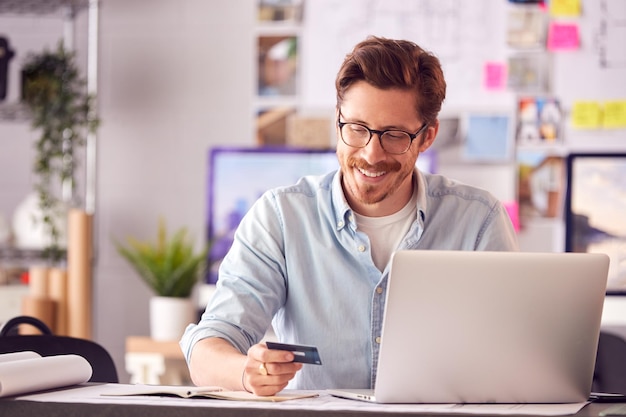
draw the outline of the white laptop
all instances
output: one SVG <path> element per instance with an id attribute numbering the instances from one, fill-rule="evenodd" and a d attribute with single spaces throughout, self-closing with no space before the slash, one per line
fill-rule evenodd
<path id="1" fill-rule="evenodd" d="M 371 390 L 328 390 L 332 395 L 384 403 L 571 403 L 587 401 L 590 394 L 610 259 L 604 254 L 446 251 L 399 251 L 393 256 L 389 280 L 375 388 Z"/>

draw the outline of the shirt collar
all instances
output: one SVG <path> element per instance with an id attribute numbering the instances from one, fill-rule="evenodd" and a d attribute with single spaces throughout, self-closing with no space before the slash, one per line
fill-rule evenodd
<path id="1" fill-rule="evenodd" d="M 332 199 L 335 212 L 336 226 L 337 230 L 343 229 L 346 225 L 351 224 L 353 228 L 356 228 L 356 222 L 351 209 L 346 200 L 341 183 L 342 170 L 337 170 L 332 181 Z M 413 178 L 414 184 L 417 188 L 417 206 L 418 220 L 422 225 L 425 220 L 427 209 L 427 203 L 426 190 L 427 184 L 423 174 L 415 167 Z"/>

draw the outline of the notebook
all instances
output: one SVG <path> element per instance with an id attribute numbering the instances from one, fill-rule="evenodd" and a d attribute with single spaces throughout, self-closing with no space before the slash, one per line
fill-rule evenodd
<path id="1" fill-rule="evenodd" d="M 383 403 L 570 403 L 587 401 L 590 395 L 610 258 L 604 254 L 446 251 L 398 251 L 392 258 L 388 283 L 376 382 L 373 390 L 328 390 L 332 395 Z"/>

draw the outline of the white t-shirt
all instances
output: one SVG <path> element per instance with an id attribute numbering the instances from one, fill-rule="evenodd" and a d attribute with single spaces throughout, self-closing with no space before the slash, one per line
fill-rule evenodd
<path id="1" fill-rule="evenodd" d="M 414 192 L 410 201 L 399 211 L 391 215 L 380 217 L 368 217 L 355 213 L 358 229 L 368 235 L 371 245 L 371 252 L 374 263 L 379 270 L 383 271 L 387 265 L 393 252 L 397 249 L 401 241 L 415 220 L 417 215 L 417 192 Z"/>

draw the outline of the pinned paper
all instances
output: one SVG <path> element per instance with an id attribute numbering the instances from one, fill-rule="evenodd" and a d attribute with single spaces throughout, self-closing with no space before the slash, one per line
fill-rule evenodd
<path id="1" fill-rule="evenodd" d="M 496 62 L 486 62 L 484 68 L 484 86 L 486 90 L 503 90 L 506 86 L 506 66 L 504 63 Z"/>
<path id="2" fill-rule="evenodd" d="M 511 220 L 513 227 L 516 232 L 519 232 L 521 228 L 520 226 L 519 211 L 518 201 L 507 201 L 502 203 L 503 204 Z"/>
<path id="3" fill-rule="evenodd" d="M 626 100 L 619 101 L 608 101 L 604 103 L 604 108 L 603 127 L 608 128 L 626 128 Z"/>
<path id="4" fill-rule="evenodd" d="M 548 37 L 547 46 L 550 51 L 561 51 L 576 50 L 580 47 L 579 28 L 576 23 L 567 23 L 551 22 L 548 32 Z"/>
<path id="5" fill-rule="evenodd" d="M 585 129 L 593 129 L 601 127 L 602 119 L 602 110 L 600 104 L 595 101 L 578 101 L 574 103 L 572 110 L 572 125 L 574 128 Z"/>
<path id="6" fill-rule="evenodd" d="M 465 144 L 464 155 L 467 159 L 482 160 L 490 160 L 495 161 L 508 159 L 511 153 L 510 120 L 508 115 L 489 114 L 485 115 L 476 114 L 469 116 Z"/>
<path id="7" fill-rule="evenodd" d="M 581 12 L 581 4 L 580 0 L 550 0 L 550 12 L 552 16 L 568 16 L 570 17 L 575 16 L 579 16 Z"/>

